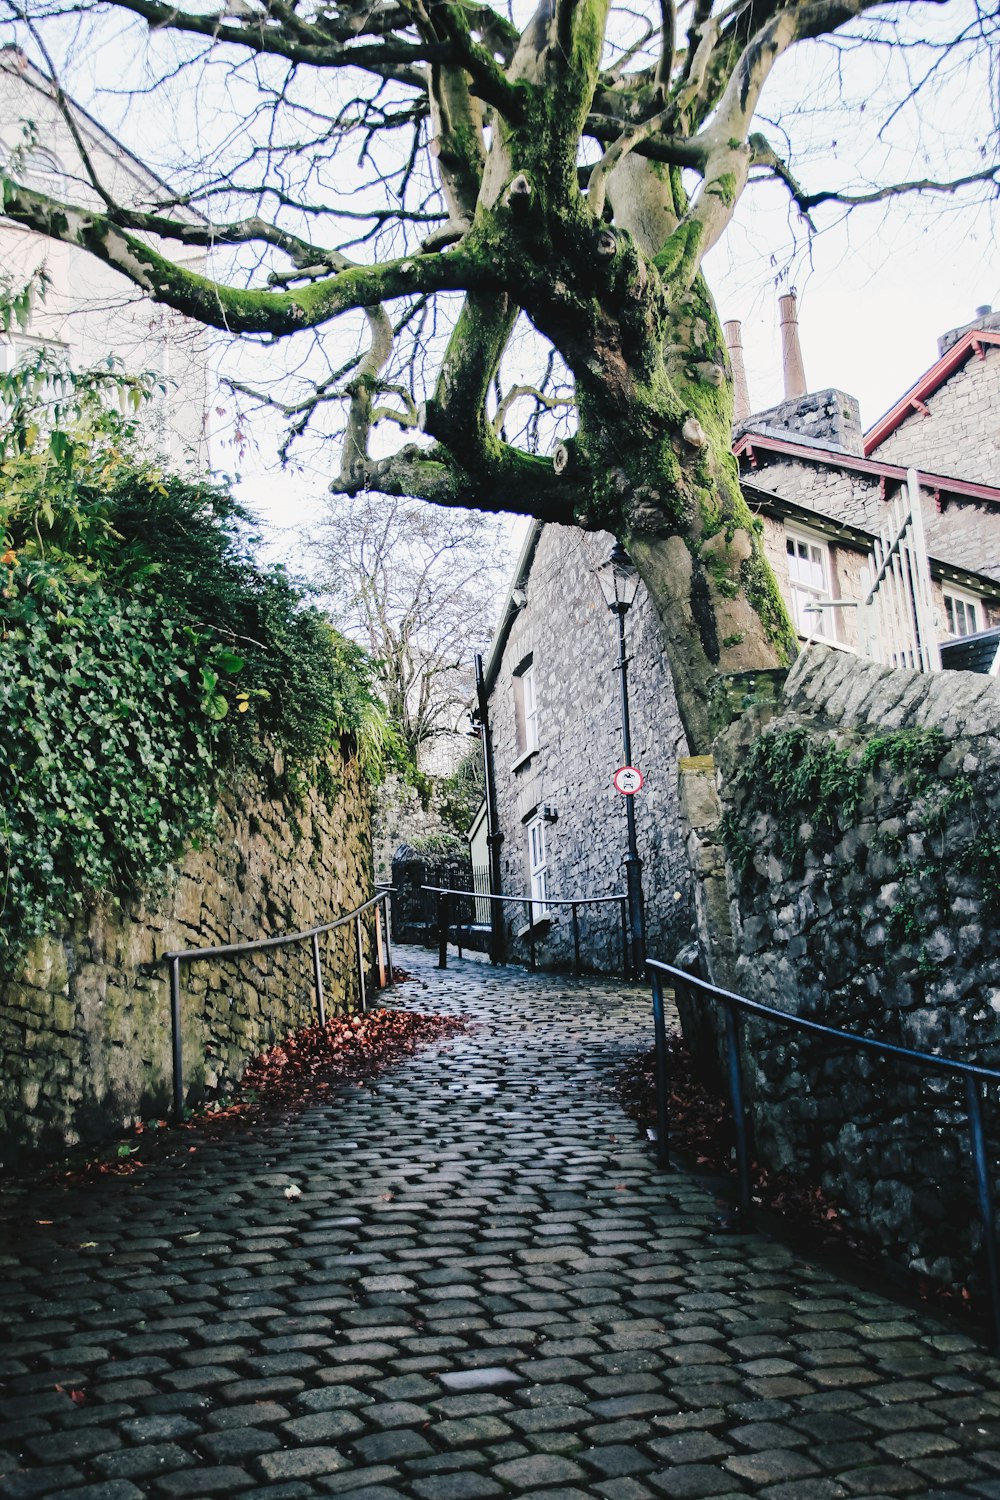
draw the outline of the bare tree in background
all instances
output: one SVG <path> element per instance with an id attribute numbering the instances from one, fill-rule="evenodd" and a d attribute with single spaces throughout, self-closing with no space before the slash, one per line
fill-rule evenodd
<path id="1" fill-rule="evenodd" d="M 86 162 L 78 193 L 28 181 L 11 168 L 3 180 L 4 211 L 14 221 L 100 256 L 154 298 L 239 340 L 287 341 L 282 390 L 266 392 L 298 434 L 334 413 L 340 452 L 331 487 L 346 497 L 371 492 L 614 531 L 633 555 L 659 614 L 690 747 L 709 747 L 720 675 L 787 663 L 795 641 L 740 490 L 731 444 L 731 377 L 719 322 L 702 266 L 753 181 L 780 182 L 795 212 L 821 224 L 824 214 L 910 192 L 995 193 L 999 174 L 995 123 L 997 10 L 973 0 L 889 0 L 631 0 L 544 0 L 533 13 L 465 0 L 192 0 L 187 8 L 170 0 L 0 0 L 12 37 L 41 59 L 87 59 L 101 71 L 110 27 L 119 59 L 139 57 L 142 100 L 157 95 L 185 131 L 183 200 L 212 220 L 202 227 L 183 221 L 170 192 L 145 205 L 120 203 Z M 861 112 L 824 167 L 846 179 L 809 181 L 810 161 L 797 144 L 816 112 L 814 52 L 827 53 L 831 88 L 857 92 Z M 762 99 L 773 72 L 798 80 L 800 99 L 771 120 Z M 211 275 L 198 276 L 171 257 L 170 245 L 213 246 Z M 892 139 L 906 119 L 925 133 L 898 177 Z M 542 414 L 562 419 L 549 452 L 537 452 Z M 859 155 L 869 120 L 876 155 Z M 943 113 L 931 120 L 938 85 Z"/>
<path id="2" fill-rule="evenodd" d="M 473 653 L 487 647 L 506 573 L 507 558 L 500 527 L 493 519 L 477 512 L 442 510 L 413 501 L 366 494 L 354 498 L 331 500 L 327 516 L 312 534 L 310 553 L 316 584 L 329 598 L 337 625 L 371 654 L 392 722 L 397 726 L 413 766 L 421 765 L 436 742 L 456 735 L 474 694 Z"/>

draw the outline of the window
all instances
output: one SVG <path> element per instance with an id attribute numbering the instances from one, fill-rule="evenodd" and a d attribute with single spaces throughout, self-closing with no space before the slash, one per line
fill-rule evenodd
<path id="1" fill-rule="evenodd" d="M 819 636 L 831 639 L 836 638 L 836 623 L 835 612 L 831 610 L 816 611 L 815 605 L 831 598 L 830 579 L 829 550 L 826 544 L 804 534 L 786 532 L 786 548 L 790 589 L 791 614 L 798 633 L 803 636 Z"/>
<path id="2" fill-rule="evenodd" d="M 944 592 L 944 601 L 947 623 L 947 633 L 949 637 L 963 637 L 975 634 L 982 628 L 981 619 L 981 601 L 975 596 L 952 589 Z"/>
<path id="3" fill-rule="evenodd" d="M 44 351 L 57 361 L 67 359 L 70 345 L 62 341 L 36 336 L 14 331 L 7 331 L 0 340 L 0 373 L 11 373 L 19 363 L 33 360 Z"/>
<path id="4" fill-rule="evenodd" d="M 547 889 L 545 823 L 541 816 L 535 816 L 526 826 L 531 903 L 531 920 L 533 924 L 546 917 L 548 909 L 546 903 Z"/>
<path id="5" fill-rule="evenodd" d="M 513 680 L 517 749 L 518 757 L 524 757 L 539 749 L 535 671 L 532 658 L 528 657 L 514 673 Z"/>
<path id="6" fill-rule="evenodd" d="M 530 751 L 538 748 L 537 709 L 535 685 L 535 672 L 533 666 L 529 666 L 522 675 L 521 681 L 522 686 L 524 713 L 525 749 Z"/>

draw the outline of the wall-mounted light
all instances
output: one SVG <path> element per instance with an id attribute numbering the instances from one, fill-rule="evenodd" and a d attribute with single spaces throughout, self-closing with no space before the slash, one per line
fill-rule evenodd
<path id="1" fill-rule="evenodd" d="M 541 804 L 539 812 L 544 821 L 551 823 L 557 822 L 558 814 L 556 807 L 551 804 Z"/>

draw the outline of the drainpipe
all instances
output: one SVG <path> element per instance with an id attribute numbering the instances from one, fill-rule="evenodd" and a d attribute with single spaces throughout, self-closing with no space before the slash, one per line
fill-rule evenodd
<path id="1" fill-rule="evenodd" d="M 488 694 L 485 682 L 482 656 L 478 652 L 475 656 L 475 669 L 479 727 L 483 754 L 487 832 L 487 842 L 489 853 L 489 894 L 501 895 L 501 877 L 500 848 L 503 838 L 498 823 L 495 783 L 495 770 L 489 720 Z M 490 901 L 490 944 L 489 953 L 491 964 L 505 964 L 505 927 L 502 901 Z"/>
<path id="2" fill-rule="evenodd" d="M 779 298 L 781 344 L 785 399 L 790 400 L 804 396 L 808 391 L 799 339 L 796 291 L 792 290 Z"/>

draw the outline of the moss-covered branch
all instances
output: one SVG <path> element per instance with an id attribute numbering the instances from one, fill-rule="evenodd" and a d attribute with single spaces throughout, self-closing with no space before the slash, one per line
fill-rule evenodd
<path id="1" fill-rule="evenodd" d="M 7 179 L 3 181 L 3 211 L 6 217 L 61 242 L 86 249 L 155 299 L 206 325 L 238 334 L 285 335 L 324 324 L 347 311 L 374 306 L 396 297 L 498 285 L 495 269 L 474 253 L 457 250 L 448 254 L 407 257 L 368 267 L 352 267 L 284 291 L 229 286 L 183 266 L 121 226 L 111 214 L 64 204 Z"/>

